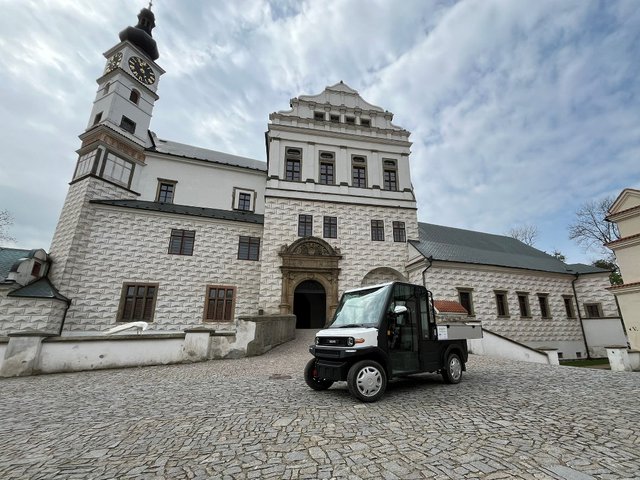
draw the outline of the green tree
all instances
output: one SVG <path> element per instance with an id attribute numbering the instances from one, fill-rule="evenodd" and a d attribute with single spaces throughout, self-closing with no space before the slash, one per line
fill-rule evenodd
<path id="1" fill-rule="evenodd" d="M 623 283 L 623 280 L 618 267 L 615 263 L 609 260 L 605 259 L 601 259 L 593 262 L 592 264 L 593 266 L 611 271 L 609 278 L 611 285 L 619 285 Z"/>

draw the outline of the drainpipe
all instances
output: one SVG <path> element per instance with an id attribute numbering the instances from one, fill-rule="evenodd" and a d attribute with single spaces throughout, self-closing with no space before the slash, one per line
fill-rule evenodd
<path id="1" fill-rule="evenodd" d="M 586 351 L 587 355 L 587 359 L 591 359 L 591 358 L 584 328 L 582 316 L 580 310 L 577 292 L 576 293 L 575 283 L 578 279 L 580 274 L 577 273 L 573 276 L 575 277 L 572 281 L 572 287 L 576 304 L 578 316 L 585 346 Z"/>
<path id="2" fill-rule="evenodd" d="M 425 276 L 428 269 L 432 266 L 433 260 L 433 256 L 428 256 L 430 257 L 425 257 L 427 262 L 429 262 L 426 268 L 422 271 L 422 275 L 423 285 L 428 290 L 426 283 L 426 278 Z"/>
<path id="3" fill-rule="evenodd" d="M 58 336 L 62 336 L 62 333 L 67 314 L 69 308 L 71 304 L 71 300 L 67 298 L 66 303 L 67 304 L 64 312 L 63 315 L 58 334 Z"/>

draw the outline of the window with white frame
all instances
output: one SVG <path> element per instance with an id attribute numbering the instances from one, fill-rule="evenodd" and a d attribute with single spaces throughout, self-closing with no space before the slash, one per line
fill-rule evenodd
<path id="1" fill-rule="evenodd" d="M 253 212 L 255 208 L 254 209 L 255 197 L 255 191 L 246 189 L 234 188 L 233 201 L 233 209 L 243 211 Z"/>
<path id="2" fill-rule="evenodd" d="M 102 176 L 104 178 L 126 187 L 129 187 L 134 168 L 134 164 L 131 162 L 115 155 L 114 153 L 108 152 L 103 165 Z"/>

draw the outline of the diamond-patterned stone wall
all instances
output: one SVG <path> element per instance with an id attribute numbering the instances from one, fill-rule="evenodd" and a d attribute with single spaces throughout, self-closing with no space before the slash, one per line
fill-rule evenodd
<path id="1" fill-rule="evenodd" d="M 51 299 L 11 297 L 7 296 L 8 291 L 0 292 L 0 337 L 13 332 L 28 330 L 37 330 L 49 333 L 57 333 L 65 310 L 66 304 L 62 301 Z"/>
<path id="2" fill-rule="evenodd" d="M 84 219 L 86 239 L 76 248 L 64 295 L 73 300 L 65 324 L 65 332 L 79 332 L 103 330 L 114 326 L 124 282 L 159 283 L 154 319 L 149 329 L 160 331 L 180 330 L 192 326 L 202 325 L 207 285 L 236 286 L 235 318 L 257 314 L 260 274 L 259 261 L 237 260 L 239 235 L 262 237 L 262 225 L 222 221 L 120 208 L 107 207 L 90 204 Z M 195 230 L 195 248 L 192 256 L 167 254 L 172 229 Z M 214 327 L 232 329 L 234 324 L 222 323 L 218 325 L 206 323 Z"/>
<path id="3" fill-rule="evenodd" d="M 600 303 L 602 308 L 603 317 L 619 317 L 620 315 L 615 300 L 615 296 L 605 289 L 611 286 L 608 273 L 603 274 L 595 274 L 581 275 L 575 284 L 576 290 L 580 304 L 579 306 L 582 316 L 587 316 L 585 307 L 585 303 Z"/>
<path id="4" fill-rule="evenodd" d="M 415 210 L 374 206 L 273 198 L 267 198 L 265 213 L 260 289 L 260 306 L 269 314 L 279 313 L 279 305 L 281 301 L 282 275 L 280 270 L 281 260 L 278 254 L 282 246 L 290 244 L 298 239 L 298 214 L 313 215 L 313 235 L 323 239 L 323 216 L 337 216 L 337 239 L 324 238 L 333 247 L 339 249 L 342 256 L 340 261 L 339 294 L 350 288 L 360 287 L 363 279 L 367 273 L 376 268 L 385 267 L 391 268 L 406 276 L 407 243 L 393 241 L 392 221 L 401 221 L 405 223 L 407 239 L 418 239 L 417 215 Z M 371 241 L 371 220 L 384 220 L 385 241 Z"/>
<path id="5" fill-rule="evenodd" d="M 537 342 L 553 342 L 582 341 L 582 333 L 578 318 L 567 318 L 563 295 L 573 296 L 571 282 L 574 277 L 541 272 L 531 272 L 487 267 L 469 268 L 457 266 L 445 267 L 433 265 L 426 273 L 427 288 L 432 291 L 435 299 L 459 301 L 457 288 L 471 288 L 475 318 L 481 320 L 485 328 L 522 343 Z M 585 276 L 585 282 L 581 289 L 576 288 L 580 302 L 602 302 L 605 315 L 618 315 L 611 308 L 611 296 L 599 280 Z M 496 303 L 495 290 L 507 291 L 509 317 L 498 317 Z M 516 292 L 528 292 L 531 318 L 521 316 Z M 551 318 L 542 318 L 537 293 L 547 293 Z M 411 271 L 410 280 L 422 284 L 422 267 Z"/>

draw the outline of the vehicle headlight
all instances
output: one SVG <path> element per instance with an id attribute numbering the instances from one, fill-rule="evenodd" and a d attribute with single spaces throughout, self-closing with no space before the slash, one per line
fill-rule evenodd
<path id="1" fill-rule="evenodd" d="M 355 339 L 352 337 L 348 337 L 347 340 L 347 346 L 350 347 L 354 346 L 355 342 Z"/>
<path id="2" fill-rule="evenodd" d="M 319 337 L 315 337 L 315 344 L 318 345 L 320 344 L 320 339 Z"/>

